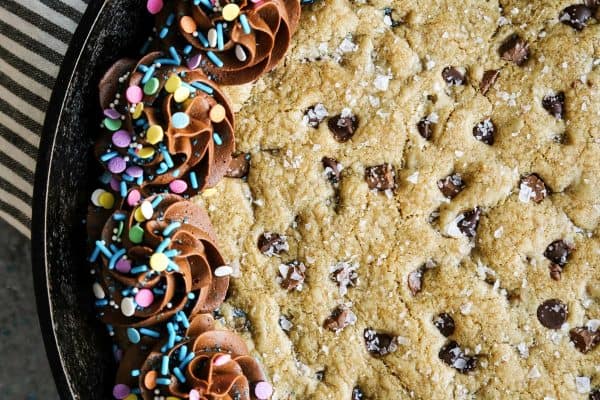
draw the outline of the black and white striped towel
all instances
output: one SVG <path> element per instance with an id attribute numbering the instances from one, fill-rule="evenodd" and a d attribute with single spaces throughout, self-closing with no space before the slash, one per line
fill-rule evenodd
<path id="1" fill-rule="evenodd" d="M 0 0 L 0 217 L 12 225 L 20 232 L 29 237 L 30 232 L 33 180 L 39 140 L 46 110 L 53 86 L 63 58 L 73 33 L 90 0 Z"/>

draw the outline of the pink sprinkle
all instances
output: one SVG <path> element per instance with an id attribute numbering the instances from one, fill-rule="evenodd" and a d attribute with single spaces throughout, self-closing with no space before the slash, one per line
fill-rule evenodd
<path id="1" fill-rule="evenodd" d="M 163 6 L 163 1 L 161 0 L 148 0 L 147 3 L 147 7 L 148 11 L 152 14 L 156 14 L 160 12 L 162 10 Z"/>
<path id="2" fill-rule="evenodd" d="M 121 258 L 117 262 L 115 267 L 119 272 L 124 273 L 128 273 L 131 269 L 131 262 L 130 260 Z"/>
<path id="3" fill-rule="evenodd" d="M 197 54 L 191 57 L 187 60 L 187 65 L 189 69 L 197 69 L 200 65 L 201 60 L 201 56 L 200 53 Z"/>
<path id="4" fill-rule="evenodd" d="M 110 186 L 113 191 L 119 191 L 120 189 L 120 182 L 116 179 L 113 177 L 110 182 Z"/>
<path id="5" fill-rule="evenodd" d="M 127 201 L 128 205 L 133 207 L 134 206 L 138 204 L 141 199 L 141 195 L 139 191 L 136 189 L 130 191 L 127 197 Z"/>
<path id="6" fill-rule="evenodd" d="M 140 290 L 139 290 L 135 297 L 135 301 L 139 306 L 143 307 L 147 307 L 151 305 L 153 303 L 154 299 L 154 295 L 152 291 L 148 289 L 142 289 Z"/>
<path id="7" fill-rule="evenodd" d="M 188 186 L 186 182 L 182 180 L 173 180 L 169 185 L 170 190 L 174 193 L 179 194 L 180 194 L 186 191 Z"/>
<path id="8" fill-rule="evenodd" d="M 273 392 L 273 388 L 271 384 L 265 381 L 261 381 L 255 384 L 254 393 L 257 399 L 264 400 L 268 399 L 272 396 Z"/>
<path id="9" fill-rule="evenodd" d="M 143 93 L 142 89 L 138 86 L 137 85 L 133 85 L 128 87 L 126 91 L 126 97 L 129 102 L 134 104 L 137 103 L 141 102 L 143 98 Z"/>
<path id="10" fill-rule="evenodd" d="M 231 361 L 231 356 L 228 354 L 224 354 L 219 356 L 214 359 L 213 364 L 215 366 L 222 366 L 226 364 L 230 361 Z"/>
<path id="11" fill-rule="evenodd" d="M 192 389 L 189 393 L 189 400 L 200 400 L 200 395 L 198 391 L 196 389 Z"/>
<path id="12" fill-rule="evenodd" d="M 113 391 L 113 396 L 117 399 L 123 399 L 129 395 L 130 393 L 130 388 L 126 385 L 122 384 L 118 384 L 114 386 Z"/>

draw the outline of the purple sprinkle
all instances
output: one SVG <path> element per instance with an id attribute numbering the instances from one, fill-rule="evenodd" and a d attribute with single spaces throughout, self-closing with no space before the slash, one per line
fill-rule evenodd
<path id="1" fill-rule="evenodd" d="M 104 109 L 104 115 L 109 118 L 112 119 L 119 119 L 121 118 L 121 114 L 116 110 L 112 108 L 106 108 L 108 109 Z"/>
<path id="2" fill-rule="evenodd" d="M 113 177 L 110 182 L 110 186 L 113 191 L 120 191 L 120 182 L 116 179 Z"/>
<path id="3" fill-rule="evenodd" d="M 112 136 L 112 143 L 116 146 L 120 148 L 124 148 L 128 147 L 131 142 L 131 138 L 129 132 L 125 130 L 117 130 Z"/>
<path id="4" fill-rule="evenodd" d="M 123 399 L 129 395 L 131 391 L 129 387 L 129 386 L 122 384 L 118 384 L 114 386 L 113 391 L 113 396 L 117 399 Z"/>
<path id="5" fill-rule="evenodd" d="M 143 175 L 143 170 L 141 167 L 137 166 L 131 166 L 126 169 L 126 173 L 130 176 L 134 178 L 137 178 Z"/>
<path id="6" fill-rule="evenodd" d="M 131 262 L 130 260 L 121 258 L 117 261 L 116 266 L 117 271 L 118 271 L 122 273 L 128 273 L 131 269 Z"/>
<path id="7" fill-rule="evenodd" d="M 200 53 L 197 53 L 197 54 L 191 57 L 187 60 L 187 65 L 189 69 L 197 69 L 200 65 L 201 60 L 201 56 Z"/>
<path id="8" fill-rule="evenodd" d="M 127 164 L 123 158 L 119 157 L 115 157 L 110 160 L 109 161 L 107 166 L 109 171 L 115 174 L 117 174 L 121 173 L 126 170 Z"/>

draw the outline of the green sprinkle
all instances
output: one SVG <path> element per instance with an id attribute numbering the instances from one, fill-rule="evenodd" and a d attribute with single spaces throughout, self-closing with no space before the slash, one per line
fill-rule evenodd
<path id="1" fill-rule="evenodd" d="M 104 126 L 111 131 L 116 131 L 120 129 L 122 125 L 122 121 L 120 119 L 116 119 L 106 118 L 103 121 Z"/>
<path id="2" fill-rule="evenodd" d="M 129 231 L 129 238 L 132 243 L 137 244 L 141 243 L 143 239 L 144 233 L 143 229 L 137 224 L 132 227 Z"/>
<path id="3" fill-rule="evenodd" d="M 143 90 L 146 95 L 154 95 L 158 90 L 160 85 L 160 81 L 155 77 L 154 77 L 149 80 L 148 80 L 144 86 Z"/>

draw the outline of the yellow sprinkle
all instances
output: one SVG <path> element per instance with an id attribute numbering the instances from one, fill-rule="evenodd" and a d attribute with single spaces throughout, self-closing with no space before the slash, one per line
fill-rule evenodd
<path id="1" fill-rule="evenodd" d="M 98 198 L 98 202 L 103 208 L 108 209 L 112 209 L 115 203 L 115 199 L 113 194 L 109 192 L 103 192 Z"/>
<path id="2" fill-rule="evenodd" d="M 207 188 L 209 189 L 204 190 L 202 194 L 206 197 L 210 197 L 216 194 L 217 193 L 216 189 L 212 188 Z"/>
<path id="3" fill-rule="evenodd" d="M 187 87 L 183 86 L 179 86 L 174 93 L 174 97 L 175 101 L 179 103 L 183 102 L 188 99 L 190 95 L 190 91 Z"/>
<path id="4" fill-rule="evenodd" d="M 165 254 L 161 253 L 154 253 L 150 258 L 150 265 L 152 269 L 158 272 L 164 271 L 167 268 L 169 261 L 168 257 Z"/>
<path id="5" fill-rule="evenodd" d="M 239 16 L 240 12 L 240 8 L 237 4 L 233 3 L 229 3 L 224 7 L 222 12 L 223 18 L 227 21 L 232 21 L 236 19 Z"/>
<path id="6" fill-rule="evenodd" d="M 144 109 L 144 107 L 143 102 L 138 102 L 140 103 L 137 103 L 134 110 L 132 114 L 133 119 L 137 119 L 140 118 Z"/>
<path id="7" fill-rule="evenodd" d="M 169 396 L 165 399 L 168 400 L 182 400 L 179 397 Z"/>
<path id="8" fill-rule="evenodd" d="M 150 147 L 143 147 L 143 148 L 139 150 L 138 155 L 141 158 L 150 158 L 154 155 L 155 151 L 154 148 Z"/>
<path id="9" fill-rule="evenodd" d="M 146 139 L 148 142 L 152 144 L 156 144 L 162 141 L 164 134 L 163 128 L 159 125 L 153 125 L 148 128 L 148 129 L 146 133 Z"/>
<path id="10" fill-rule="evenodd" d="M 134 213 L 134 217 L 137 222 L 141 222 L 145 221 L 145 218 L 140 207 L 139 207 L 135 209 Z"/>
<path id="11" fill-rule="evenodd" d="M 136 394 L 130 393 L 126 398 L 125 396 L 124 400 L 138 400 L 138 398 Z"/>
<path id="12" fill-rule="evenodd" d="M 209 116 L 212 122 L 219 123 L 223 121 L 225 119 L 226 115 L 226 111 L 224 107 L 220 104 L 216 104 L 216 105 L 212 107 L 209 113 Z"/>
<path id="13" fill-rule="evenodd" d="M 182 82 L 178 75 L 174 74 L 172 74 L 168 79 L 165 84 L 165 90 L 170 93 L 173 93 L 181 86 Z"/>

